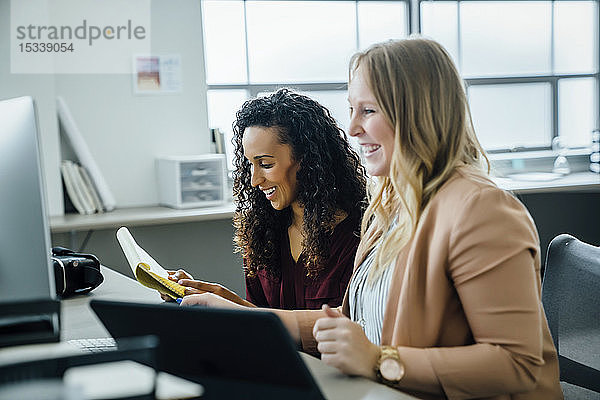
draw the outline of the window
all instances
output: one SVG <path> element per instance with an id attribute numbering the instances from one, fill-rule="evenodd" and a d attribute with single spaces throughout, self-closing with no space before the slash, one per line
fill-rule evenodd
<path id="1" fill-rule="evenodd" d="M 553 137 L 561 136 L 570 147 L 588 147 L 591 143 L 591 131 L 598 126 L 598 1 L 477 1 L 466 0 L 462 1 L 420 1 L 420 21 L 422 33 L 439 41 L 447 47 L 465 80 L 475 129 L 482 144 L 488 151 L 502 151 L 518 149 L 550 149 Z"/>
<path id="2" fill-rule="evenodd" d="M 246 99 L 287 86 L 312 97 L 330 110 L 342 128 L 347 129 L 349 120 L 346 88 L 348 62 L 353 53 L 374 43 L 388 39 L 406 37 L 409 31 L 408 4 L 406 0 L 388 1 L 336 1 L 202 0 L 205 60 L 208 89 L 209 126 L 223 130 L 230 143 L 235 113 Z M 229 160 L 229 169 L 234 168 Z"/>
<path id="3" fill-rule="evenodd" d="M 575 1 L 571 0 L 499 1 L 495 0 L 429 1 L 422 0 L 352 1 L 283 0 L 202 0 L 204 42 L 210 126 L 220 128 L 230 139 L 235 112 L 246 99 L 289 85 L 328 106 L 344 130 L 348 125 L 346 82 L 349 57 L 357 50 L 386 39 L 406 37 L 410 33 L 419 31 L 443 44 L 455 61 L 466 84 L 476 132 L 487 151 L 549 149 L 554 136 L 562 136 L 571 148 L 590 145 L 592 129 L 598 126 L 599 59 L 598 42 L 598 0 Z"/>

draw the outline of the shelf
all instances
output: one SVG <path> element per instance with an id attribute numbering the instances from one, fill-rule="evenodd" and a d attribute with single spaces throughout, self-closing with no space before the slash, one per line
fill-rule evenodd
<path id="1" fill-rule="evenodd" d="M 57 233 L 84 230 L 91 230 L 117 228 L 125 225 L 129 227 L 134 226 L 141 226 L 204 221 L 228 219 L 233 218 L 233 213 L 235 208 L 233 204 L 229 203 L 220 206 L 186 209 L 181 210 L 158 206 L 127 208 L 116 209 L 110 212 L 90 215 L 68 214 L 61 216 L 50 217 L 50 227 L 52 233 Z"/>

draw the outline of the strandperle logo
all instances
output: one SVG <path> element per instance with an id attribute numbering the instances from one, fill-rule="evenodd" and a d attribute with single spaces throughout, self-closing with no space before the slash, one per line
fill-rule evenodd
<path id="1" fill-rule="evenodd" d="M 102 26 L 93 25 L 89 25 L 87 20 L 83 19 L 82 24 L 75 27 L 65 25 L 61 26 L 55 26 L 51 25 L 45 26 L 35 25 L 31 24 L 27 26 L 22 25 L 16 27 L 16 38 L 19 40 L 33 40 L 37 41 L 54 40 L 60 40 L 60 41 L 77 39 L 82 40 L 87 40 L 88 46 L 93 46 L 94 42 L 98 40 L 142 40 L 146 39 L 146 30 L 144 26 L 140 25 L 136 25 L 129 19 L 126 24 L 113 26 L 109 25 Z"/>
<path id="2" fill-rule="evenodd" d="M 10 0 L 10 9 L 11 73 L 86 74 L 104 74 L 108 73 L 127 74 L 132 73 L 132 56 L 138 54 L 151 54 L 151 0 Z"/>

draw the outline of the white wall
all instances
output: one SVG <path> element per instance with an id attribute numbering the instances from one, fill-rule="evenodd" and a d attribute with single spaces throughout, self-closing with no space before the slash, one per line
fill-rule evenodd
<path id="1" fill-rule="evenodd" d="M 60 158 L 60 147 L 58 133 L 58 126 L 55 103 L 55 83 L 54 76 L 46 74 L 10 74 L 10 0 L 0 0 L 0 99 L 29 95 L 34 97 L 37 104 L 39 127 L 41 138 L 42 164 L 44 171 L 45 184 L 47 189 L 48 211 L 50 215 L 63 214 L 63 201 L 59 168 Z"/>
<path id="2" fill-rule="evenodd" d="M 210 137 L 208 131 L 200 0 L 152 0 L 150 35 L 153 54 L 177 54 L 181 55 L 183 89 L 181 93 L 165 95 L 137 96 L 133 94 L 132 75 L 94 74 L 21 75 L 10 73 L 9 39 L 10 17 L 10 0 L 0 0 L 0 98 L 28 95 L 34 96 L 38 104 L 44 166 L 48 191 L 49 210 L 51 215 L 61 214 L 63 209 L 59 167 L 60 160 L 55 98 L 58 94 L 64 98 L 97 163 L 116 199 L 117 207 L 158 204 L 158 197 L 155 175 L 155 156 L 160 155 L 200 154 L 209 152 Z"/>

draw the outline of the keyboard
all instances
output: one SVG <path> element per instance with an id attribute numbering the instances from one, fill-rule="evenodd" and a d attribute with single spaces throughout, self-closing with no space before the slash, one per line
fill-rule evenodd
<path id="1" fill-rule="evenodd" d="M 77 339 L 69 340 L 68 343 L 85 352 L 93 353 L 116 350 L 117 346 L 115 340 L 112 338 L 92 338 L 88 339 Z"/>

